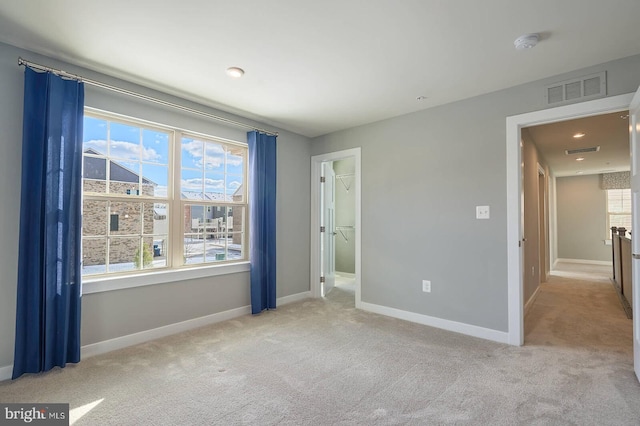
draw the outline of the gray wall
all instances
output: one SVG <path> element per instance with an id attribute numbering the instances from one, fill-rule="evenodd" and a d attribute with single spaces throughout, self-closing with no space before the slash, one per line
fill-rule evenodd
<path id="1" fill-rule="evenodd" d="M 522 133 L 523 148 L 522 152 L 524 165 L 523 172 L 524 214 L 524 236 L 526 240 L 524 244 L 524 255 L 523 282 L 524 288 L 523 295 L 525 304 L 535 292 L 541 282 L 545 282 L 547 269 L 542 270 L 540 263 L 541 258 L 540 253 L 541 245 L 546 243 L 540 239 L 541 228 L 545 225 L 539 220 L 540 196 L 539 172 L 538 163 L 545 170 L 545 187 L 548 187 L 549 170 L 544 160 L 540 155 L 527 130 L 523 128 Z M 548 218 L 548 200 L 545 200 L 545 214 Z"/>
<path id="2" fill-rule="evenodd" d="M 599 175 L 587 175 L 571 177 L 556 177 L 557 197 L 557 208 L 558 258 L 563 259 L 572 259 L 602 261 L 611 261 L 611 246 L 603 244 L 606 237 L 606 191 L 601 189 Z"/>
<path id="3" fill-rule="evenodd" d="M 352 176 L 343 178 L 344 184 L 336 177 L 335 192 L 335 210 L 336 218 L 335 222 L 336 226 L 355 226 L 355 178 Z M 355 232 L 351 230 L 343 230 L 346 240 L 341 233 L 337 230 L 335 249 L 335 258 L 336 271 L 350 273 L 355 273 Z M 353 158 L 341 160 L 333 162 L 333 168 L 336 175 L 347 174 L 354 174 L 355 170 L 355 162 Z"/>
<path id="4" fill-rule="evenodd" d="M 23 69 L 16 64 L 18 56 L 47 65 L 61 68 L 94 79 L 245 122 L 249 120 L 223 113 L 163 94 L 0 43 L 0 158 L 0 227 L 3 231 L 0 235 L 0 367 L 13 364 L 14 343 L 20 187 L 23 90 Z M 85 295 L 82 308 L 82 345 L 89 344 L 223 311 L 249 305 L 249 273 L 239 273 L 214 277 Z M 277 257 L 277 296 L 281 297 L 309 291 L 310 161 L 310 139 L 281 130 L 278 140 Z M 246 141 L 246 130 L 222 125 L 216 122 L 181 113 L 87 86 L 85 102 L 87 106 L 240 141 Z"/>
<path id="5" fill-rule="evenodd" d="M 312 154 L 316 155 L 356 147 L 362 149 L 362 301 L 501 331 L 508 331 L 507 305 L 506 190 L 506 117 L 546 108 L 544 97 L 544 86 L 566 79 L 606 70 L 608 81 L 608 95 L 616 95 L 635 91 L 640 83 L 640 56 L 635 56 L 402 116 L 337 132 L 313 139 Z M 379 232 L 380 226 L 388 221 L 388 205 L 403 206 L 403 220 L 394 222 L 395 232 Z M 490 205 L 492 214 L 490 220 L 475 220 L 476 205 Z M 432 293 L 421 292 L 421 279 L 431 279 Z"/>

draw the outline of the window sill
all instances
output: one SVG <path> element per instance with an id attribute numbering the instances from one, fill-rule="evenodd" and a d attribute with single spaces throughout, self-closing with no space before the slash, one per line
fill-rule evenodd
<path id="1" fill-rule="evenodd" d="M 111 276 L 83 279 L 82 284 L 82 293 L 83 295 L 130 288 L 188 280 L 250 271 L 250 262 L 247 261 L 238 263 L 218 265 L 211 265 L 202 267 L 177 269 L 131 275 L 119 276 Z"/>

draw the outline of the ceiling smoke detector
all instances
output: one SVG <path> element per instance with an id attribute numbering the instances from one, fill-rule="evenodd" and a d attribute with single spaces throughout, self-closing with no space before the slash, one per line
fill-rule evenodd
<path id="1" fill-rule="evenodd" d="M 530 49 L 536 46 L 539 40 L 539 34 L 527 34 L 519 37 L 514 41 L 515 48 L 518 50 Z"/>

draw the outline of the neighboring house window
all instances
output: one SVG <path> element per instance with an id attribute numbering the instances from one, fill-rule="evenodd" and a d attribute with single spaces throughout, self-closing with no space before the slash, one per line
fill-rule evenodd
<path id="1" fill-rule="evenodd" d="M 149 269 L 178 268 L 186 265 L 246 260 L 245 218 L 247 206 L 245 186 L 247 149 L 246 144 L 218 140 L 213 137 L 194 137 L 179 129 L 152 125 L 132 119 L 125 119 L 86 110 L 84 120 L 83 161 L 83 231 L 82 240 L 83 276 L 119 273 L 133 273 Z"/>
<path id="2" fill-rule="evenodd" d="M 611 239 L 611 232 L 610 228 L 614 226 L 619 227 L 624 227 L 628 230 L 631 230 L 632 225 L 631 214 L 631 189 L 611 189 L 606 191 L 607 193 L 607 239 Z"/>

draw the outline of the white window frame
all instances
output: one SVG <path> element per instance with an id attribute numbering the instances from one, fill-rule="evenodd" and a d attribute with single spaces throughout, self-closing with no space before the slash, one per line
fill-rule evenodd
<path id="1" fill-rule="evenodd" d="M 610 191 L 615 190 L 625 190 L 630 192 L 630 189 L 607 189 L 606 192 L 606 236 L 605 241 L 611 241 L 612 237 L 611 232 L 611 215 L 620 216 L 627 216 L 631 217 L 632 213 L 631 211 L 619 213 L 611 213 L 609 210 L 609 197 Z"/>
<path id="2" fill-rule="evenodd" d="M 245 272 L 250 270 L 248 247 L 248 217 L 249 213 L 248 194 L 248 144 L 235 141 L 125 116 L 85 106 L 84 114 L 96 118 L 169 133 L 169 172 L 167 198 L 163 199 L 139 195 L 134 197 L 107 195 L 102 196 L 93 194 L 83 197 L 94 200 L 104 200 L 154 202 L 167 203 L 169 222 L 167 256 L 167 267 L 153 268 L 123 272 L 116 272 L 82 276 L 83 294 L 88 294 L 207 277 Z M 205 204 L 213 206 L 244 207 L 243 236 L 242 242 L 243 258 L 188 265 L 183 261 L 184 224 L 183 226 L 185 201 L 181 200 L 180 192 L 181 166 L 181 141 L 183 136 L 192 137 L 238 147 L 245 149 L 243 176 L 244 203 L 236 203 L 217 202 L 209 203 L 191 202 L 195 204 Z"/>

